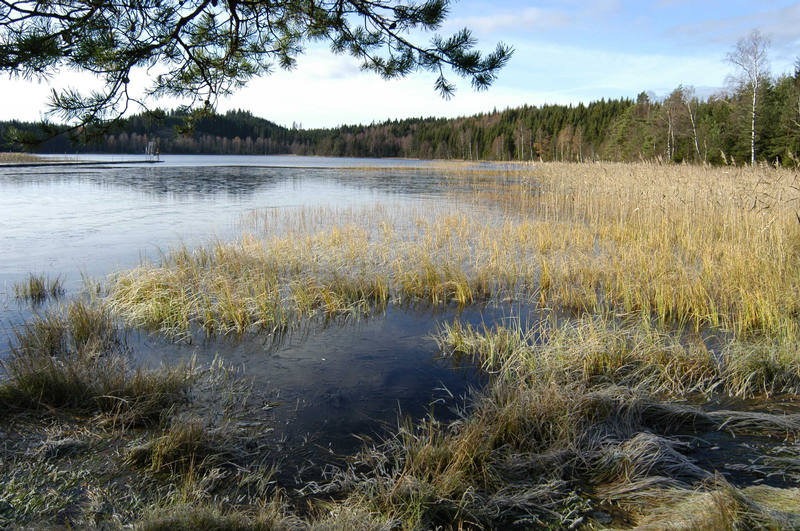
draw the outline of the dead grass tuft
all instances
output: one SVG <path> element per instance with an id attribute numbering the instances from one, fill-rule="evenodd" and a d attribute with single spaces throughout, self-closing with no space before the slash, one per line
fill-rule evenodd
<path id="1" fill-rule="evenodd" d="M 6 414 L 20 410 L 50 410 L 67 409 L 106 415 L 115 422 L 134 424 L 157 421 L 162 412 L 185 399 L 185 394 L 193 378 L 193 368 L 185 366 L 164 367 L 155 371 L 132 367 L 117 327 L 104 307 L 92 307 L 81 301 L 75 301 L 63 311 L 48 312 L 25 323 L 14 331 L 14 339 L 8 357 L 0 361 L 3 377 L 0 381 L 0 401 Z"/>
<path id="2" fill-rule="evenodd" d="M 125 461 L 132 466 L 145 469 L 155 473 L 184 474 L 206 471 L 214 467 L 222 465 L 232 457 L 225 443 L 225 438 L 218 432 L 212 431 L 199 419 L 184 420 L 175 419 L 164 433 L 153 437 L 149 442 L 131 449 Z"/>

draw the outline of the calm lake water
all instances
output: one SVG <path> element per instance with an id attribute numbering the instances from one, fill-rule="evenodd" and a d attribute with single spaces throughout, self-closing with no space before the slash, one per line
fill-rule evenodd
<path id="1" fill-rule="evenodd" d="M 70 294 L 82 288 L 82 275 L 102 279 L 111 272 L 135 266 L 143 259 L 157 259 L 160 253 L 183 242 L 190 247 L 213 238 L 234 238 L 239 232 L 242 215 L 255 210 L 309 205 L 351 206 L 378 203 L 402 206 L 442 207 L 442 182 L 431 172 L 404 170 L 434 165 L 425 161 L 302 157 L 164 156 L 161 164 L 106 165 L 0 169 L 0 357 L 7 351 L 11 327 L 32 314 L 31 306 L 15 301 L 12 286 L 32 272 L 62 277 Z M 150 363 L 171 362 L 196 356 L 201 363 L 209 362 L 218 354 L 253 378 L 255 396 L 282 404 L 271 410 L 279 437 L 291 441 L 292 437 L 315 441 L 315 447 L 347 452 L 359 443 L 352 433 L 377 433 L 381 425 L 394 423 L 399 411 L 420 417 L 435 400 L 444 404 L 437 411 L 447 408 L 472 385 L 479 384 L 481 377 L 472 369 L 436 359 L 436 346 L 429 336 L 443 320 L 453 321 L 454 311 L 434 313 L 389 309 L 386 313 L 358 322 L 312 330 L 275 347 L 254 336 L 238 342 L 226 339 L 190 345 L 175 345 L 144 333 L 133 339 L 137 357 Z M 495 308 L 486 313 L 475 307 L 465 318 L 475 322 L 502 316 L 514 310 Z M 105 161 L 130 160 L 133 156 L 82 156 Z"/>
<path id="2" fill-rule="evenodd" d="M 82 273 L 94 277 L 137 265 L 143 257 L 157 257 L 160 252 L 182 242 L 192 245 L 216 236 L 224 239 L 235 235 L 241 215 L 251 210 L 309 205 L 347 206 L 380 202 L 418 202 L 436 195 L 438 181 L 433 177 L 390 168 L 355 172 L 345 169 L 353 166 L 380 168 L 388 162 L 371 159 L 337 159 L 310 157 L 165 156 L 162 164 L 119 166 L 77 166 L 30 168 L 0 168 L 0 248 L 3 254 L 0 264 L 0 285 L 5 290 L 30 272 L 60 274 L 70 290 L 78 286 Z M 423 162 L 398 160 L 398 165 L 422 167 Z M 92 156 L 92 158 L 129 160 L 135 156 Z M 337 161 L 343 168 L 330 168 Z"/>

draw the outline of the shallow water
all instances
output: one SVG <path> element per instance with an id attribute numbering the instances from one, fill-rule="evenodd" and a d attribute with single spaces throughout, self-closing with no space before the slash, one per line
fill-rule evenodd
<path id="1" fill-rule="evenodd" d="M 183 157 L 169 157 L 163 165 L 149 165 L 46 168 L 0 168 L 0 284 L 3 292 L 0 301 L 0 358 L 6 352 L 12 327 L 33 313 L 31 306 L 13 299 L 13 284 L 26 278 L 30 272 L 60 275 L 71 297 L 82 288 L 82 275 L 102 279 L 113 271 L 133 267 L 145 259 L 157 259 L 160 253 L 182 243 L 190 247 L 214 237 L 229 239 L 240 233 L 242 216 L 254 210 L 324 205 L 342 207 L 380 203 L 396 207 L 440 208 L 444 183 L 432 172 L 383 169 L 360 171 L 346 168 L 386 165 L 386 161 L 292 157 Z M 265 343 L 264 337 L 248 336 L 237 341 L 229 338 L 178 345 L 145 333 L 134 334 L 130 342 L 135 357 L 145 364 L 171 363 L 196 357 L 201 366 L 220 356 L 228 366 L 243 367 L 245 375 L 253 380 L 253 401 L 264 404 L 276 439 L 287 449 L 281 457 L 296 462 L 326 453 L 350 453 L 361 443 L 352 434 L 379 435 L 385 425 L 395 425 L 400 413 L 419 418 L 435 406 L 437 415 L 446 417 L 471 386 L 480 385 L 485 377 L 468 365 L 437 359 L 437 347 L 430 337 L 440 322 L 454 319 L 456 309 L 391 309 L 367 319 L 294 332 L 279 345 Z M 513 308 L 472 308 L 460 317 L 475 323 L 508 315 Z M 421 161 L 399 161 L 403 166 L 424 167 Z M 344 168 L 329 168 L 334 162 Z"/>
<path id="2" fill-rule="evenodd" d="M 393 306 L 376 315 L 324 326 L 317 323 L 290 333 L 278 343 L 261 336 L 247 335 L 237 340 L 230 338 L 196 340 L 191 344 L 170 344 L 152 335 L 128 338 L 139 358 L 147 364 L 194 360 L 201 366 L 209 365 L 219 354 L 229 368 L 238 369 L 253 382 L 247 416 L 238 420 L 262 422 L 273 430 L 266 439 L 275 452 L 274 457 L 284 464 L 279 471 L 283 481 L 289 483 L 318 478 L 321 463 L 338 463 L 343 456 L 351 455 L 362 446 L 364 436 L 376 440 L 396 431 L 399 422 L 406 418 L 419 419 L 432 412 L 443 423 L 455 418 L 458 410 L 467 405 L 470 391 L 484 386 L 489 376 L 474 366 L 471 361 L 442 358 L 433 337 L 441 323 L 457 319 L 475 325 L 516 318 L 522 309 L 517 305 L 493 305 L 462 308 L 448 307 L 405 309 Z M 314 464 L 301 479 L 300 472 L 306 463 Z"/>

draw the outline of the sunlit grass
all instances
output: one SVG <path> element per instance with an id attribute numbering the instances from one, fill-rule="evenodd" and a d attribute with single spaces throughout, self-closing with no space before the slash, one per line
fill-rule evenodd
<path id="1" fill-rule="evenodd" d="M 704 412 L 702 408 L 660 401 L 641 388 L 610 386 L 589 387 L 580 382 L 516 373 L 514 378 L 504 376 L 493 381 L 476 398 L 469 412 L 448 426 L 432 420 L 400 426 L 398 432 L 381 446 L 362 451 L 350 470 L 342 472 L 322 493 L 345 491 L 350 496 L 342 503 L 349 507 L 364 507 L 398 523 L 402 529 L 434 528 L 456 524 L 487 528 L 508 527 L 567 528 L 571 526 L 607 524 L 612 520 L 608 512 L 616 513 L 615 523 L 623 528 L 641 522 L 665 524 L 679 502 L 698 495 L 716 499 L 732 510 L 718 516 L 721 526 L 758 521 L 774 524 L 798 520 L 798 505 L 788 502 L 797 497 L 796 489 L 765 488 L 775 499 L 749 489 L 739 490 L 690 457 L 687 442 L 675 435 L 724 430 L 737 436 L 756 433 L 778 439 L 800 435 L 800 417 L 729 411 Z M 697 521 L 714 508 L 703 505 L 680 516 Z M 606 523 L 594 521 L 606 516 Z M 728 504 L 737 499 L 742 505 Z"/>
<path id="2" fill-rule="evenodd" d="M 17 163 L 38 162 L 42 160 L 42 158 L 36 155 L 27 153 L 7 152 L 0 152 L 0 164 L 5 163 Z"/>
<path id="3" fill-rule="evenodd" d="M 194 250 L 180 249 L 165 256 L 161 264 L 145 266 L 117 277 L 109 304 L 135 324 L 183 334 L 195 323 L 212 332 L 274 331 L 313 315 L 353 313 L 393 301 L 468 304 L 494 296 L 511 296 L 578 313 L 634 315 L 663 324 L 672 323 L 699 328 L 718 328 L 741 337 L 756 335 L 797 339 L 800 310 L 800 227 L 794 210 L 800 197 L 795 173 L 772 169 L 721 169 L 647 165 L 581 165 L 549 164 L 504 176 L 477 178 L 467 172 L 464 186 L 451 174 L 453 194 L 448 203 L 426 208 L 301 209 L 292 211 L 270 211 L 251 218 L 251 230 L 235 243 L 216 242 Z M 450 205 L 442 214 L 432 211 Z"/>
<path id="4" fill-rule="evenodd" d="M 763 340 L 737 341 L 708 341 L 715 344 L 716 353 L 709 349 L 704 338 L 692 331 L 665 331 L 635 320 L 620 322 L 607 317 L 589 316 L 577 319 L 548 319 L 534 326 L 528 326 L 518 320 L 494 327 L 476 328 L 456 322 L 442 326 L 437 339 L 444 352 L 454 356 L 467 356 L 493 373 L 512 370 L 530 378 L 552 379 L 566 385 L 576 382 L 586 385 L 619 385 L 647 388 L 651 392 L 665 396 L 686 397 L 699 393 L 707 397 L 717 393 L 743 398 L 766 397 L 783 394 L 800 395 L 800 345 L 795 342 L 779 343 Z"/>
<path id="5" fill-rule="evenodd" d="M 211 433 L 199 418 L 189 420 L 175 420 L 164 433 L 153 437 L 147 442 L 132 449 L 126 457 L 126 462 L 133 466 L 145 469 L 153 473 L 192 474 L 218 466 L 231 456 L 225 447 L 224 438 L 220 433 Z"/>

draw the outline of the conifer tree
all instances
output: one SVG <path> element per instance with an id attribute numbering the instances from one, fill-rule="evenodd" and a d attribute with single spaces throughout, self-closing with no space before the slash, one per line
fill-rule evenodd
<path id="1" fill-rule="evenodd" d="M 244 85 L 252 77 L 266 74 L 276 67 L 292 69 L 305 47 L 314 41 L 327 42 L 333 52 L 352 55 L 360 61 L 362 67 L 390 79 L 421 70 L 436 72 L 435 89 L 448 98 L 456 88 L 448 77 L 451 72 L 468 79 L 476 90 L 488 87 L 512 54 L 511 48 L 500 43 L 492 53 L 480 54 L 469 30 L 464 29 L 446 38 L 435 33 L 428 44 L 417 43 L 411 35 L 438 30 L 447 15 L 449 0 L 112 0 L 26 0 L 0 3 L 0 73 L 31 77 L 49 76 L 64 67 L 97 74 L 103 81 L 103 89 L 87 94 L 72 89 L 52 95 L 51 107 L 64 120 L 86 124 L 120 116 L 135 98 L 129 91 L 132 76 L 151 70 L 158 73 L 152 79 L 146 97 L 171 96 L 189 99 L 195 108 L 212 107 L 216 99 Z"/>

